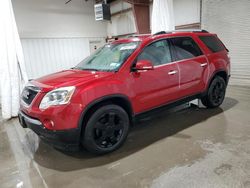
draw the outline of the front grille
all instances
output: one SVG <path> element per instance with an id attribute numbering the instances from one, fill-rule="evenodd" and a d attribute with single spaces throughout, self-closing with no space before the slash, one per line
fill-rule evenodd
<path id="1" fill-rule="evenodd" d="M 30 105 L 36 96 L 37 94 L 40 90 L 38 87 L 32 86 L 26 86 L 23 91 L 21 95 L 21 98 L 23 102 L 27 105 Z"/>

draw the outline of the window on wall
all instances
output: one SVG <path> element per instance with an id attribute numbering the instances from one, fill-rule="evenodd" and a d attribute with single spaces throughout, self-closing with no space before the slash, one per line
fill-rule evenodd
<path id="1" fill-rule="evenodd" d="M 187 59 L 199 56 L 203 54 L 199 47 L 198 46 L 195 42 L 191 37 L 178 37 L 176 38 L 172 38 L 170 39 L 173 45 L 176 52 L 177 60 Z"/>
<path id="2" fill-rule="evenodd" d="M 166 64 L 173 61 L 172 60 L 172 59 L 170 51 L 169 42 L 166 40 L 160 40 L 162 41 L 158 41 L 151 44 L 145 48 L 143 49 L 142 53 L 138 56 L 137 60 L 148 60 L 152 62 L 154 66 Z"/>
<path id="3" fill-rule="evenodd" d="M 224 46 L 219 39 L 214 36 L 201 36 L 199 37 L 212 52 L 218 52 L 224 50 L 225 50 Z"/>

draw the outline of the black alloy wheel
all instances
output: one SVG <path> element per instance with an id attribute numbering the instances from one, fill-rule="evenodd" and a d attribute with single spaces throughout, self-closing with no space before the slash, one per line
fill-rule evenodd
<path id="1" fill-rule="evenodd" d="M 94 137 L 96 144 L 100 147 L 104 148 L 108 148 L 113 146 L 118 143 L 121 138 L 122 135 L 124 130 L 123 121 L 121 117 L 117 114 L 114 112 L 106 112 L 108 113 L 104 113 L 97 121 L 94 127 Z"/>
<path id="2" fill-rule="evenodd" d="M 221 104 L 222 101 L 224 97 L 225 93 L 224 85 L 220 82 L 216 82 L 216 83 L 211 94 L 212 100 L 215 105 Z"/>
<path id="3" fill-rule="evenodd" d="M 204 106 L 208 107 L 209 108 L 214 108 L 220 106 L 223 102 L 225 97 L 226 89 L 226 85 L 225 81 L 222 77 L 218 76 L 216 76 L 211 83 L 207 92 L 206 96 L 204 96 L 201 100 Z"/>
<path id="4" fill-rule="evenodd" d="M 85 132 L 82 141 L 83 144 L 86 149 L 93 153 L 100 154 L 111 152 L 115 150 L 121 146 L 125 140 L 127 136 L 129 128 L 129 120 L 128 115 L 124 109 L 117 105 L 109 104 L 111 105 L 106 105 L 99 108 L 92 114 L 86 126 Z"/>

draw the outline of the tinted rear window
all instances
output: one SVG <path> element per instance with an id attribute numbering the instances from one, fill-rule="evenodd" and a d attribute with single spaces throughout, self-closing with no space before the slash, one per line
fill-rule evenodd
<path id="1" fill-rule="evenodd" d="M 187 59 L 195 57 L 202 55 L 202 53 L 200 49 L 193 39 L 190 37 L 178 37 L 176 38 L 172 38 L 170 39 L 175 49 L 177 57 L 178 60 Z"/>
<path id="2" fill-rule="evenodd" d="M 224 46 L 218 38 L 214 36 L 199 36 L 199 37 L 209 49 L 213 52 L 217 52 L 225 50 Z"/>

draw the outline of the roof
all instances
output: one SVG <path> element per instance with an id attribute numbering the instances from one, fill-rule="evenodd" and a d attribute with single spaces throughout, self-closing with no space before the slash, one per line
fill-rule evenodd
<path id="1" fill-rule="evenodd" d="M 158 39 L 165 37 L 178 36 L 186 35 L 187 36 L 198 35 L 196 34 L 203 35 L 210 35 L 212 34 L 205 30 L 200 30 L 194 29 L 196 30 L 181 30 L 165 31 L 161 31 L 154 34 L 136 34 L 132 35 L 127 38 L 123 38 L 115 41 L 111 43 L 125 43 L 139 41 L 144 41 L 146 42 L 151 40 Z"/>

